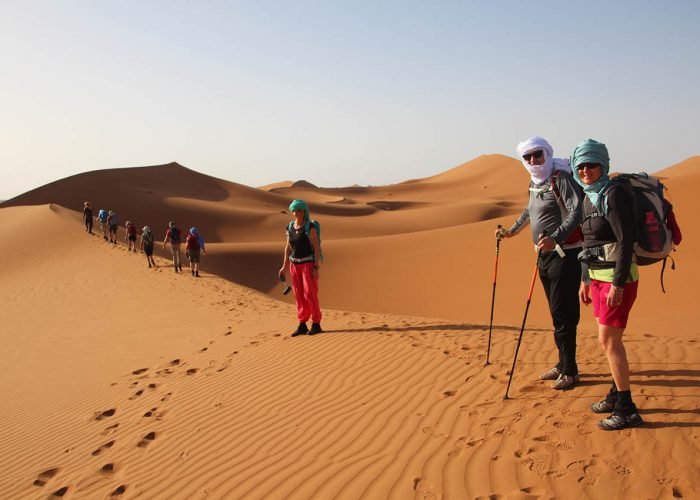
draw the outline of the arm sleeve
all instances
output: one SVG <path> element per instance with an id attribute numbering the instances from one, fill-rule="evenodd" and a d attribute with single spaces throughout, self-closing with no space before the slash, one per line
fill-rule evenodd
<path id="1" fill-rule="evenodd" d="M 509 228 L 508 232 L 513 234 L 517 234 L 525 227 L 526 227 L 529 222 L 529 211 L 527 207 L 526 207 L 513 225 Z"/>
<path id="2" fill-rule="evenodd" d="M 616 262 L 613 280 L 613 285 L 620 288 L 624 286 L 629 275 L 632 262 L 632 258 L 634 250 L 634 230 L 633 209 L 631 201 L 627 199 L 623 190 L 618 188 L 612 190 L 608 195 L 607 201 L 608 207 L 608 212 L 606 218 L 609 223 L 617 241 L 621 244 L 622 248 L 620 257 Z"/>
<path id="3" fill-rule="evenodd" d="M 560 193 L 561 201 L 566 209 L 567 213 L 566 217 L 562 220 L 562 224 L 552 233 L 551 238 L 558 244 L 562 244 L 576 229 L 581 224 L 583 217 L 583 194 L 580 188 L 567 173 L 561 172 L 556 178 L 557 187 Z"/>

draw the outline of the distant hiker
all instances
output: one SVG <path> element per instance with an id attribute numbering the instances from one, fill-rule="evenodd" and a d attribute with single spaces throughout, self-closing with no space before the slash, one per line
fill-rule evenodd
<path id="1" fill-rule="evenodd" d="M 302 200 L 295 200 L 288 206 L 294 217 L 287 227 L 286 234 L 286 243 L 284 251 L 283 265 L 279 272 L 282 277 L 286 270 L 290 270 L 296 302 L 299 323 L 298 327 L 291 335 L 295 336 L 306 334 L 312 335 L 323 332 L 320 324 L 322 317 L 318 297 L 318 281 L 321 262 L 320 235 L 320 226 L 317 221 L 311 219 L 307 204 Z M 312 319 L 312 326 L 309 331 L 306 322 Z"/>
<path id="2" fill-rule="evenodd" d="M 170 242 L 173 259 L 174 268 L 176 273 L 182 271 L 180 256 L 181 234 L 174 221 L 170 221 L 165 236 L 163 243 L 163 249 L 165 250 L 167 242 Z"/>
<path id="3" fill-rule="evenodd" d="M 584 238 L 584 251 L 580 254 L 585 266 L 580 287 L 580 301 L 587 305 L 592 302 L 594 315 L 598 324 L 598 340 L 607 357 L 613 380 L 612 386 L 605 399 L 590 406 L 593 412 L 611 415 L 597 423 L 602 430 L 618 430 L 641 425 L 643 421 L 631 396 L 629 366 L 623 341 L 623 335 L 631 309 L 637 296 L 639 275 L 637 266 L 633 261 L 635 234 L 633 204 L 624 189 L 611 184 L 609 177 L 609 155 L 606 145 L 588 138 L 575 147 L 571 157 L 571 166 L 577 182 L 581 185 L 586 196 L 583 204 L 584 218 L 582 227 Z M 604 261 L 589 257 L 599 250 L 607 250 Z"/>
<path id="4" fill-rule="evenodd" d="M 109 233 L 109 241 L 112 243 L 117 244 L 118 217 L 117 213 L 110 210 L 108 215 L 107 222 Z"/>
<path id="5" fill-rule="evenodd" d="M 126 234 L 125 239 L 127 242 L 128 251 L 132 251 L 137 252 L 136 246 L 137 232 L 137 227 L 133 222 L 127 221 L 125 225 L 125 230 Z"/>
<path id="6" fill-rule="evenodd" d="M 496 237 L 509 238 L 517 234 L 530 222 L 533 243 L 541 253 L 538 263 L 539 274 L 548 302 L 554 328 L 554 339 L 558 352 L 558 361 L 554 367 L 539 376 L 539 380 L 554 380 L 552 387 L 558 390 L 570 388 L 578 382 L 579 374 L 576 359 L 576 341 L 577 327 L 580 317 L 580 307 L 578 296 L 581 267 L 577 257 L 582 245 L 582 238 L 579 226 L 582 219 L 582 191 L 572 178 L 567 159 L 553 158 L 553 147 L 542 137 L 533 137 L 518 144 L 517 151 L 531 178 L 528 204 L 512 227 L 506 231 L 502 229 L 496 231 Z"/>
<path id="7" fill-rule="evenodd" d="M 100 224 L 103 235 L 104 240 L 108 242 L 108 212 L 104 209 L 100 209 L 97 218 Z"/>
<path id="8" fill-rule="evenodd" d="M 200 260 L 200 255 L 206 255 L 204 240 L 196 227 L 191 227 L 186 238 L 186 254 L 191 267 L 192 276 L 196 277 L 200 277 L 198 269 Z"/>
<path id="9" fill-rule="evenodd" d="M 92 235 L 93 225 L 93 213 L 90 202 L 84 202 L 83 215 L 83 221 L 86 228 L 86 232 Z"/>
<path id="10" fill-rule="evenodd" d="M 147 260 L 149 269 L 156 266 L 153 256 L 154 248 L 154 236 L 149 226 L 144 226 L 142 230 L 141 238 L 140 243 L 140 249 L 145 253 Z"/>

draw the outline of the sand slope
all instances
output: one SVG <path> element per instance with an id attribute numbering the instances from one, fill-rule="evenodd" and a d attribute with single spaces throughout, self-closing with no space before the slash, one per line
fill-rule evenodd
<path id="1" fill-rule="evenodd" d="M 677 257 L 678 270 L 667 273 L 667 296 L 654 291 L 657 268 L 643 271 L 644 286 L 627 338 L 636 399 L 648 424 L 643 428 L 611 434 L 598 431 L 588 406 L 608 389 L 607 364 L 596 343 L 590 311 L 584 311 L 578 356 L 584 377 L 580 388 L 557 394 L 535 378 L 553 363 L 553 348 L 541 291 L 537 288 L 509 400 L 502 401 L 535 257 L 525 236 L 506 241 L 502 248 L 491 366 L 484 367 L 494 254 L 493 227 L 514 218 L 521 208 L 516 198 L 527 181 L 514 159 L 486 156 L 432 178 L 375 188 L 276 187 L 266 192 L 206 177 L 176 165 L 125 170 L 108 179 L 101 172 L 63 181 L 8 202 L 0 211 L 0 231 L 13 237 L 4 247 L 10 265 L 0 268 L 0 312 L 8 325 L 0 334 L 1 392 L 5 398 L 0 412 L 0 490 L 5 498 L 46 498 L 54 493 L 65 498 L 379 498 L 692 497 L 698 489 L 698 342 L 692 290 L 698 274 L 690 255 L 697 255 L 692 209 L 698 158 L 663 171 L 686 235 Z M 207 229 L 211 245 L 203 267 L 268 293 L 270 297 L 207 273 L 200 280 L 174 273 L 163 258 L 158 269 L 147 269 L 144 258 L 82 232 L 79 214 L 51 202 L 78 208 L 91 185 L 93 200 L 110 194 L 123 217 L 154 219 L 149 209 L 157 206 L 165 224 L 172 212 Z M 280 231 L 289 217 L 281 212 L 297 190 L 317 193 L 311 207 L 322 221 L 327 262 L 322 271 L 325 335 L 289 339 L 294 323 L 293 306 L 282 301 L 275 275 L 281 259 Z M 156 194 L 164 171 L 174 184 Z M 246 240 L 226 239 L 233 234 L 246 234 Z"/>

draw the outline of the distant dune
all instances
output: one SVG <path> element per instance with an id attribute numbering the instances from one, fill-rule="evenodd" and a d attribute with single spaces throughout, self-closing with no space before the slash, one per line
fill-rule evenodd
<path id="1" fill-rule="evenodd" d="M 660 264 L 642 269 L 641 292 L 626 335 L 635 393 L 648 426 L 612 435 L 597 430 L 588 406 L 608 389 L 608 367 L 597 343 L 592 311 L 583 307 L 578 341 L 583 383 L 572 391 L 557 394 L 535 378 L 553 359 L 551 323 L 540 284 L 536 285 L 510 401 L 502 400 L 535 260 L 528 231 L 500 246 L 492 365 L 484 366 L 495 257 L 494 228 L 513 223 L 527 200 L 528 177 L 518 160 L 500 155 L 485 155 L 436 175 L 385 186 L 322 188 L 305 181 L 285 181 L 255 188 L 207 176 L 177 164 L 85 172 L 40 187 L 0 204 L 0 233 L 5 235 L 5 265 L 0 267 L 0 312 L 6 324 L 1 333 L 0 490 L 6 498 L 132 498 L 443 498 L 636 497 L 691 498 L 698 489 L 697 464 L 700 396 L 696 363 L 699 352 L 695 291 L 700 272 L 695 256 L 700 253 L 695 212 L 700 176 L 700 156 L 658 171 L 668 188 L 685 237 L 674 257 L 677 270 L 665 270 L 666 295 L 659 285 Z M 323 264 L 320 285 L 326 335 L 292 339 L 288 336 L 295 323 L 292 295 L 282 297 L 277 272 L 281 264 L 289 201 L 304 198 L 322 225 Z M 169 219 L 186 228 L 197 225 L 208 243 L 201 279 L 174 273 L 165 253 L 158 248 L 156 269 L 147 269 L 145 258 L 83 232 L 79 213 L 85 200 L 153 229 L 161 241 Z"/>

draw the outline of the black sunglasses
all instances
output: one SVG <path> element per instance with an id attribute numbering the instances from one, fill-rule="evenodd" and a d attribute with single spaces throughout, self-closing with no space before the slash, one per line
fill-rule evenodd
<path id="1" fill-rule="evenodd" d="M 543 150 L 538 150 L 531 153 L 527 153 L 522 156 L 525 161 L 530 161 L 531 158 L 538 159 L 540 159 L 543 155 Z"/>
<path id="2" fill-rule="evenodd" d="M 577 165 L 576 169 L 580 172 L 581 171 L 585 169 L 592 170 L 597 168 L 600 167 L 600 164 L 589 163 L 585 163 L 583 164 Z"/>

